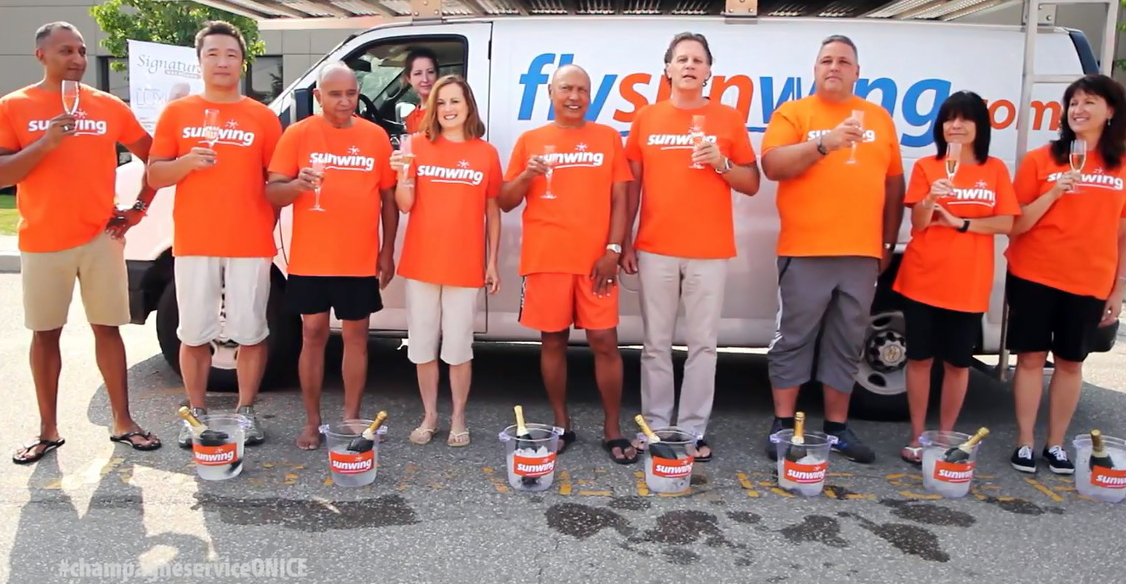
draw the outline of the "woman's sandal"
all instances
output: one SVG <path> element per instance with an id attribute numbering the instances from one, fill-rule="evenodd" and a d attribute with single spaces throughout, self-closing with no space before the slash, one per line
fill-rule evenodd
<path id="1" fill-rule="evenodd" d="M 921 466 L 922 460 L 922 446 L 904 446 L 901 452 L 901 459 L 910 464 L 917 466 Z"/>
<path id="2" fill-rule="evenodd" d="M 409 439 L 413 444 L 424 445 L 430 442 L 437 430 L 437 428 L 428 428 L 421 426 L 419 426 L 410 433 Z"/>
<path id="3" fill-rule="evenodd" d="M 60 438 L 57 440 L 46 440 L 37 438 L 36 440 L 24 446 L 13 455 L 12 459 L 15 464 L 29 464 L 39 460 L 65 443 L 65 439 Z M 35 452 L 39 446 L 43 447 L 40 451 Z"/>
<path id="4" fill-rule="evenodd" d="M 450 431 L 447 441 L 447 444 L 452 447 L 464 447 L 470 444 L 469 430 L 467 429 L 460 432 Z"/>

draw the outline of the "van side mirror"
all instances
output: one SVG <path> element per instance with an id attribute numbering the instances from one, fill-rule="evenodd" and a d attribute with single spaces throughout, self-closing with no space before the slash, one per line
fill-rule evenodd
<path id="1" fill-rule="evenodd" d="M 296 114 L 294 122 L 302 120 L 312 115 L 312 91 L 308 88 L 297 88 L 294 92 L 295 112 Z"/>

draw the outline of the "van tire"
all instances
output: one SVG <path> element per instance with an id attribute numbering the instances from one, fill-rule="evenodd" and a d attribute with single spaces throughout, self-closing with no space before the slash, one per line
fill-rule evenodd
<path id="1" fill-rule="evenodd" d="M 284 278 L 274 272 L 271 276 L 271 287 L 267 308 L 267 318 L 270 334 L 267 340 L 267 362 L 261 386 L 262 391 L 293 382 L 296 378 L 296 362 L 300 351 L 301 331 L 300 318 L 287 312 L 284 303 Z M 156 324 L 158 341 L 165 361 L 177 375 L 181 375 L 179 353 L 181 344 L 176 332 L 178 325 L 178 309 L 174 280 L 170 280 L 163 291 L 157 306 Z M 234 366 L 216 366 L 210 368 L 207 386 L 208 391 L 238 392 L 237 371 Z"/>

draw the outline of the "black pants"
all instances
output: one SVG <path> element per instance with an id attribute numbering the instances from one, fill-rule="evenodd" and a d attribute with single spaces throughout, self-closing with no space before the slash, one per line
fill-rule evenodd
<path id="1" fill-rule="evenodd" d="M 918 361 L 937 358 L 955 367 L 971 367 L 982 317 L 981 313 L 962 312 L 928 305 L 905 297 L 904 313 L 907 336 L 907 347 L 906 352 L 908 359 Z"/>
<path id="2" fill-rule="evenodd" d="M 1055 358 L 1075 362 L 1083 362 L 1093 349 L 1095 337 L 1103 312 L 1106 300 L 1088 296 L 1081 296 L 1017 277 L 1010 273 L 1007 276 L 1007 291 L 1010 310 L 1008 324 L 1008 344 L 1012 353 L 1043 352 L 1051 351 Z"/>

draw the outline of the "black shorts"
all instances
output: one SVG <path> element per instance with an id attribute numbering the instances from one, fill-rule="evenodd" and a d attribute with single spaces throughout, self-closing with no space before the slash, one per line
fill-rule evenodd
<path id="1" fill-rule="evenodd" d="M 907 337 L 906 355 L 909 360 L 919 361 L 937 358 L 955 367 L 971 367 L 982 319 L 982 313 L 961 312 L 929 305 L 904 297 L 904 314 Z"/>
<path id="2" fill-rule="evenodd" d="M 1006 280 L 1009 309 L 1007 344 L 1013 353 L 1042 352 L 1051 352 L 1055 358 L 1075 362 L 1083 362 L 1095 346 L 1095 339 L 1106 301 L 1090 296 L 1081 296 L 1017 277 L 1009 273 Z"/>
<path id="3" fill-rule="evenodd" d="M 286 290 L 287 305 L 291 311 L 304 315 L 324 313 L 332 309 L 339 320 L 362 320 L 383 309 L 378 278 L 374 277 L 305 276 L 291 275 L 287 279 Z"/>

